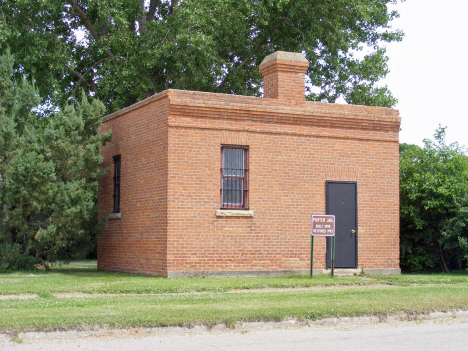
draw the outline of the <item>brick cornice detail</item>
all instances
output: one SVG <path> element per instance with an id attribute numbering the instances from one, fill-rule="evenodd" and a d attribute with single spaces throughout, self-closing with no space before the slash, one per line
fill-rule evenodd
<path id="1" fill-rule="evenodd" d="M 362 111 L 350 111 L 345 108 L 341 111 L 334 111 L 317 109 L 313 109 L 313 102 L 305 102 L 297 106 L 278 106 L 277 104 L 267 105 L 255 105 L 246 103 L 242 104 L 231 104 L 224 101 L 201 101 L 181 99 L 171 96 L 169 114 L 173 117 L 206 118 L 250 121 L 281 124 L 314 126 L 321 127 L 385 131 L 398 133 L 400 126 L 400 118 L 397 116 L 384 116 L 377 114 L 370 114 L 365 111 L 368 107 L 362 106 Z M 270 101 L 277 100 L 272 98 Z"/>
<path id="2" fill-rule="evenodd" d="M 279 61 L 275 60 L 264 64 L 260 65 L 259 69 L 262 75 L 265 76 L 272 73 L 277 72 L 299 73 L 304 74 L 307 70 L 309 66 L 309 62 L 301 62 L 289 60 L 283 60 Z"/>
<path id="3" fill-rule="evenodd" d="M 387 108 L 351 105 L 344 105 L 304 101 L 291 103 L 281 100 L 222 94 L 175 90 L 170 89 L 155 95 L 103 118 L 103 122 L 117 118 L 151 103 L 161 103 L 168 98 L 169 106 L 169 115 L 173 117 L 205 118 L 233 120 L 241 120 L 270 123 L 327 127 L 385 131 L 398 133 L 400 126 L 400 118 L 397 110 Z"/>
<path id="4" fill-rule="evenodd" d="M 145 106 L 149 104 L 163 99 L 168 97 L 168 92 L 169 94 L 170 90 L 166 90 L 162 92 L 154 95 L 136 103 L 120 110 L 110 114 L 103 117 L 103 122 L 105 122 L 123 115 L 132 111 L 140 108 Z"/>

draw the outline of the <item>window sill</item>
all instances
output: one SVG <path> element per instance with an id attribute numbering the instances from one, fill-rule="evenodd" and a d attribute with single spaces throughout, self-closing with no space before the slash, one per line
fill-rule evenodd
<path id="1" fill-rule="evenodd" d="M 121 214 L 120 212 L 118 213 L 110 213 L 109 215 L 109 219 L 119 219 L 121 218 Z"/>
<path id="2" fill-rule="evenodd" d="M 218 217 L 253 217 L 254 215 L 253 211 L 247 210 L 216 210 L 215 212 L 215 216 Z"/>

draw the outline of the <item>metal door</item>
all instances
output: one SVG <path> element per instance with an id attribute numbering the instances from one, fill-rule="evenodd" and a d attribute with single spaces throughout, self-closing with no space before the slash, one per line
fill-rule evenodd
<path id="1" fill-rule="evenodd" d="M 335 215 L 335 268 L 357 268 L 358 261 L 357 238 L 357 182 L 326 181 L 326 215 Z M 331 238 L 327 238 L 326 265 L 330 269 L 331 243 Z"/>

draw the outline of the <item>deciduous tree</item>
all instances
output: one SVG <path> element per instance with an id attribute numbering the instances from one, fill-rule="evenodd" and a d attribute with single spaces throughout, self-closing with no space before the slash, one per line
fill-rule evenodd
<path id="1" fill-rule="evenodd" d="M 308 99 L 333 102 L 341 96 L 349 103 L 392 107 L 396 101 L 387 88 L 376 84 L 389 72 L 383 44 L 401 39 L 403 33 L 390 28 L 390 21 L 399 15 L 386 7 L 398 0 L 204 0 L 200 1 L 176 0 L 21 0 L 0 0 L 0 47 L 4 49 L 9 46 L 16 59 L 16 74 L 32 76 L 40 93 L 56 107 L 71 99 L 79 99 L 81 89 L 103 101 L 110 113 L 165 89 L 172 88 L 260 96 L 262 78 L 257 68 L 264 57 L 277 50 L 303 52 L 310 62 L 308 77 Z"/>
<path id="2" fill-rule="evenodd" d="M 413 145 L 404 147 L 400 155 L 400 205 L 401 243 L 401 259 L 402 267 L 417 270 L 430 268 L 436 266 L 438 262 L 443 270 L 448 272 L 451 267 L 461 267 L 463 262 L 466 266 L 468 232 L 467 228 L 468 220 L 466 216 L 468 205 L 468 158 L 461 147 L 455 143 L 447 145 L 445 141 L 445 128 L 439 127 L 434 136 L 434 141 L 425 139 L 423 149 Z"/>

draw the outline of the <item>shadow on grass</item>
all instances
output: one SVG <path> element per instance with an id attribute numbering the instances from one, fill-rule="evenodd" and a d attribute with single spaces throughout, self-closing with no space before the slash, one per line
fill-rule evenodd
<path id="1" fill-rule="evenodd" d="M 89 260 L 83 261 L 72 261 L 68 263 L 63 263 L 55 264 L 50 267 L 50 273 L 57 273 L 62 275 L 71 276 L 86 276 L 91 278 L 94 277 L 113 277 L 117 278 L 124 277 L 145 277 L 149 279 L 152 278 L 164 278 L 162 277 L 145 275 L 141 274 L 133 273 L 120 272 L 110 271 L 99 271 L 97 268 L 97 260 Z"/>

